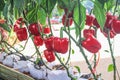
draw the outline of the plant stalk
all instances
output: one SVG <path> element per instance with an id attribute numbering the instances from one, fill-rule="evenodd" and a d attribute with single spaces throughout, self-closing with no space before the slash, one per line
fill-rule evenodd
<path id="1" fill-rule="evenodd" d="M 116 80 L 116 64 L 114 54 L 112 49 L 112 45 L 110 39 L 110 31 L 108 31 L 108 38 L 107 38 L 109 45 L 111 56 L 114 67 L 112 68 L 114 68 L 114 72 L 113 76 L 114 80 Z"/>

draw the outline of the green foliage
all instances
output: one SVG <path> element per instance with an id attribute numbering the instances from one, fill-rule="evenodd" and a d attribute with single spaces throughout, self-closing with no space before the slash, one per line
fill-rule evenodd
<path id="1" fill-rule="evenodd" d="M 0 28 L 1 27 L 7 31 L 10 32 L 11 31 L 10 27 L 6 24 L 0 24 Z"/>
<path id="2" fill-rule="evenodd" d="M 72 50 L 72 54 L 76 53 L 75 52 L 73 48 Z"/>
<path id="3" fill-rule="evenodd" d="M 56 1 L 58 0 L 42 0 L 41 5 L 40 5 L 45 11 L 47 13 L 50 15 L 53 9 L 56 4 Z"/>
<path id="4" fill-rule="evenodd" d="M 38 19 L 41 24 L 45 24 L 46 22 L 46 15 L 45 11 L 41 8 L 40 8 L 37 13 L 37 17 Z"/>
<path id="5" fill-rule="evenodd" d="M 5 7 L 5 3 L 4 0 L 1 0 L 0 3 L 0 11 L 3 11 L 4 5 Z"/>
<path id="6" fill-rule="evenodd" d="M 111 64 L 108 66 L 108 70 L 106 71 L 110 72 L 114 70 L 114 66 L 115 65 Z"/>
<path id="7" fill-rule="evenodd" d="M 80 74 L 81 71 L 79 66 L 74 66 Z"/>
<path id="8" fill-rule="evenodd" d="M 93 11 L 95 16 L 97 20 L 100 25 L 101 29 L 103 29 L 105 22 L 106 18 L 105 17 L 105 11 L 100 3 L 96 0 L 94 3 L 94 7 Z"/>
<path id="9" fill-rule="evenodd" d="M 80 33 L 80 32 L 78 31 L 83 29 L 85 25 L 86 15 L 86 9 L 80 2 L 80 7 L 79 4 L 77 4 L 74 10 L 74 15 L 73 13 L 74 19 L 74 20 L 76 28 L 75 27 L 76 32 L 76 36 L 77 38 Z M 76 16 L 77 15 L 79 16 Z"/>
<path id="10" fill-rule="evenodd" d="M 107 12 L 115 5 L 115 1 L 113 0 L 108 0 L 105 4 L 105 8 L 107 11 Z"/>

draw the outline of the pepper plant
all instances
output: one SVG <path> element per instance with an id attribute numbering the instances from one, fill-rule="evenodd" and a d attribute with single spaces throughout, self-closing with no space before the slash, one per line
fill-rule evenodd
<path id="1" fill-rule="evenodd" d="M 99 52 L 101 49 L 102 45 L 97 39 L 97 30 L 100 29 L 103 34 L 108 40 L 112 61 L 112 64 L 107 68 L 112 68 L 113 74 L 113 79 L 116 80 L 117 73 L 116 71 L 117 69 L 114 55 L 111 41 L 114 37 L 115 36 L 120 33 L 120 25 L 119 16 L 120 12 L 119 5 L 119 0 L 1 0 L 0 5 L 0 27 L 5 30 L 10 34 L 13 32 L 16 34 L 17 38 L 20 42 L 25 40 L 27 44 L 28 39 L 31 38 L 34 44 L 36 51 L 36 53 L 43 62 L 46 67 L 51 70 L 45 63 L 43 59 L 42 58 L 42 54 L 43 52 L 45 57 L 48 62 L 52 62 L 58 59 L 61 65 L 65 68 L 67 72 L 69 77 L 73 80 L 77 80 L 69 73 L 69 66 L 66 65 L 70 63 L 69 62 L 72 50 L 71 41 L 73 41 L 79 49 L 80 50 L 79 54 L 82 54 L 87 64 L 90 71 L 93 76 L 94 80 L 97 80 L 97 75 L 95 72 L 97 64 L 96 57 L 96 56 Z M 63 13 L 59 15 L 62 16 L 62 21 L 61 21 L 63 25 L 60 30 L 60 36 L 58 37 L 54 36 L 53 31 L 50 20 L 52 13 L 53 9 L 57 7 L 57 8 L 60 13 L 62 12 Z M 84 50 L 86 50 L 92 54 L 94 55 L 94 65 L 91 64 L 87 57 L 87 55 Z M 0 41 L 1 45 L 0 43 L 1 47 L 3 44 L 15 49 L 15 48 L 8 43 L 7 44 L 7 39 L 2 39 L 2 37 Z M 64 63 L 59 55 L 60 54 L 65 55 L 68 51 L 68 60 Z M 74 24 L 75 35 L 75 39 L 71 33 L 70 34 L 72 24 Z M 84 3 L 88 1 L 92 3 L 94 5 L 91 5 L 89 11 L 88 9 Z M 45 44 L 46 49 L 41 53 L 38 48 L 44 45 L 42 44 Z M 62 32 L 65 32 L 68 36 L 69 37 L 64 37 L 64 33 Z M 9 51 L 8 48 L 4 48 L 7 49 L 4 51 Z M 15 51 L 20 52 L 19 50 L 15 50 Z M 86 29 L 86 26 L 90 28 Z M 46 23 L 46 19 L 47 21 L 49 23 Z M 22 48 L 24 49 L 26 45 Z M 1 32 L 2 36 L 3 32 Z"/>

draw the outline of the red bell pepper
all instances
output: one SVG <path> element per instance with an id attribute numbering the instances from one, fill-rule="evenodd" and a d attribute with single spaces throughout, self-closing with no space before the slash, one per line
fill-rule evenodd
<path id="1" fill-rule="evenodd" d="M 54 37 L 52 36 L 48 38 L 47 38 L 44 40 L 45 46 L 48 50 L 53 50 L 53 41 Z"/>
<path id="2" fill-rule="evenodd" d="M 28 29 L 32 35 L 39 35 L 40 33 L 39 32 L 39 28 L 41 33 L 42 31 L 42 25 L 37 23 L 33 23 L 29 25 Z"/>
<path id="3" fill-rule="evenodd" d="M 62 38 L 54 37 L 53 44 L 53 48 L 56 52 L 64 54 L 65 53 L 68 51 L 69 40 L 66 38 Z"/>
<path id="4" fill-rule="evenodd" d="M 36 46 L 42 46 L 43 44 L 43 39 L 39 36 L 34 36 L 34 37 L 33 41 Z"/>
<path id="5" fill-rule="evenodd" d="M 83 35 L 86 39 L 88 35 L 91 34 L 94 36 L 95 36 L 95 30 L 91 29 L 84 29 L 83 34 Z"/>
<path id="6" fill-rule="evenodd" d="M 111 28 L 110 33 L 110 38 L 114 38 L 116 35 L 116 34 Z M 108 32 L 109 31 L 105 30 L 105 28 L 102 30 L 101 31 L 105 37 L 108 37 Z"/>
<path id="7" fill-rule="evenodd" d="M 49 34 L 50 32 L 50 28 L 49 27 L 45 27 L 43 30 L 44 34 Z"/>
<path id="8" fill-rule="evenodd" d="M 15 32 L 19 29 L 21 24 L 22 24 L 22 28 L 24 24 L 25 23 L 21 21 L 23 21 L 23 18 L 18 18 L 15 23 L 14 26 L 13 31 Z"/>
<path id="9" fill-rule="evenodd" d="M 69 13 L 68 13 L 68 9 L 66 8 L 64 8 L 64 11 L 66 15 L 68 14 L 68 18 L 73 17 L 73 10 Z"/>
<path id="10" fill-rule="evenodd" d="M 98 28 L 100 28 L 100 26 L 96 18 L 95 18 L 93 22 L 93 25 L 97 27 Z"/>
<path id="11" fill-rule="evenodd" d="M 62 18 L 62 24 L 67 27 L 72 25 L 73 21 L 72 17 L 67 17 L 65 13 Z"/>
<path id="12" fill-rule="evenodd" d="M 23 28 L 19 28 L 16 32 L 17 38 L 21 41 L 26 40 L 28 37 L 26 28 L 25 27 Z"/>
<path id="13" fill-rule="evenodd" d="M 15 24 L 13 30 L 15 32 L 20 28 L 18 24 Z"/>
<path id="14" fill-rule="evenodd" d="M 117 19 L 117 17 L 112 15 L 109 13 L 107 13 L 106 18 L 105 27 L 111 30 L 112 29 L 111 24 L 112 26 L 112 21 L 113 19 Z"/>
<path id="15" fill-rule="evenodd" d="M 54 51 L 50 51 L 46 49 L 45 51 L 44 49 L 44 55 L 46 59 L 48 62 L 52 62 L 55 61 L 55 56 L 53 52 Z"/>
<path id="16" fill-rule="evenodd" d="M 90 52 L 95 54 L 96 53 L 101 49 L 101 44 L 99 42 L 93 35 L 89 34 L 86 39 L 82 41 L 81 45 L 87 50 Z"/>
<path id="17" fill-rule="evenodd" d="M 86 25 L 91 26 L 93 25 L 94 17 L 91 15 L 86 15 Z"/>
<path id="18" fill-rule="evenodd" d="M 113 30 L 116 34 L 120 34 L 120 20 L 116 19 L 115 18 L 112 22 L 112 26 Z"/>

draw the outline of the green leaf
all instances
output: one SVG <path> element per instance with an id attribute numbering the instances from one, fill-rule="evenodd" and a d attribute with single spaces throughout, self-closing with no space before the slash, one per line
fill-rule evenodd
<path id="1" fill-rule="evenodd" d="M 37 11 L 36 7 L 32 9 L 28 12 L 27 16 L 26 16 L 29 23 L 37 22 Z"/>
<path id="2" fill-rule="evenodd" d="M 3 9 L 5 5 L 4 0 L 1 0 L 0 3 L 0 11 L 3 11 Z"/>
<path id="3" fill-rule="evenodd" d="M 75 26 L 76 39 L 79 35 L 80 33 L 80 31 L 78 31 L 83 29 L 85 25 L 86 15 L 86 9 L 80 2 L 80 6 L 76 5 L 75 9 L 74 10 L 74 14 L 73 15 L 76 28 Z"/>
<path id="4" fill-rule="evenodd" d="M 95 0 L 94 5 L 94 7 L 93 12 L 97 20 L 100 25 L 101 29 L 103 29 L 105 22 L 106 18 L 105 20 L 105 13 L 104 9 L 103 9 L 101 4 L 96 0 Z"/>
<path id="5" fill-rule="evenodd" d="M 47 13 L 50 15 L 53 9 L 56 4 L 56 1 L 58 0 L 42 0 L 41 5 L 41 6 L 46 12 Z"/>
<path id="6" fill-rule="evenodd" d="M 23 10 L 25 4 L 25 0 L 14 0 L 14 4 L 17 9 L 21 11 L 22 10 Z"/>
<path id="7" fill-rule="evenodd" d="M 79 66 L 74 66 L 80 74 L 81 71 Z"/>
<path id="8" fill-rule="evenodd" d="M 108 66 L 108 70 L 106 71 L 110 72 L 114 70 L 114 66 L 115 65 L 111 64 Z"/>
<path id="9" fill-rule="evenodd" d="M 46 15 L 45 11 L 41 8 L 40 8 L 37 13 L 37 17 L 41 24 L 44 24 L 42 25 L 46 24 Z"/>
<path id="10" fill-rule="evenodd" d="M 72 50 L 72 54 L 76 53 L 75 52 L 73 48 Z"/>
<path id="11" fill-rule="evenodd" d="M 103 50 L 108 53 L 109 53 L 109 50 Z"/>
<path id="12" fill-rule="evenodd" d="M 76 6 L 74 10 L 74 15 L 73 13 L 75 23 L 79 26 L 82 24 L 80 23 L 84 23 L 86 18 L 86 9 L 80 2 L 80 6 L 76 5 L 78 6 Z M 80 7 L 80 11 L 79 12 L 79 7 Z"/>
<path id="13" fill-rule="evenodd" d="M 7 31 L 10 32 L 11 31 L 10 27 L 6 24 L 0 24 L 0 28 L 1 27 Z"/>
<path id="14" fill-rule="evenodd" d="M 105 9 L 108 11 L 114 6 L 115 2 L 114 0 L 108 0 L 105 4 Z"/>
<path id="15" fill-rule="evenodd" d="M 9 3 L 6 3 L 4 8 L 3 11 L 3 16 L 7 19 L 8 18 L 8 14 L 9 10 L 8 10 L 10 6 Z"/>

